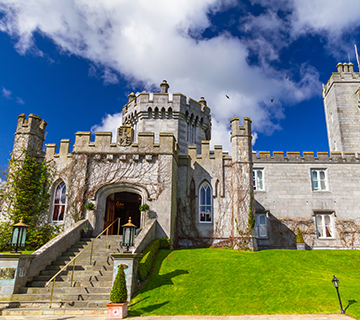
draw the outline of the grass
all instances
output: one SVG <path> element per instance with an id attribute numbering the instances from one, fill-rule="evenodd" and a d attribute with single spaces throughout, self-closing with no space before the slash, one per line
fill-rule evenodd
<path id="1" fill-rule="evenodd" d="M 33 254 L 31 253 L 35 252 L 35 250 L 29 251 L 24 250 L 26 251 L 24 251 L 18 250 L 18 253 L 25 254 Z M 4 252 L 0 252 L 0 254 L 12 254 L 16 251 L 2 251 Z"/>
<path id="2" fill-rule="evenodd" d="M 129 314 L 134 316 L 163 315 L 229 315 L 252 314 L 294 314 L 317 313 L 340 313 L 340 308 L 336 291 L 331 281 L 334 274 L 340 280 L 339 288 L 343 306 L 347 314 L 360 320 L 360 274 L 358 268 L 360 261 L 360 251 L 338 251 L 326 250 L 322 251 L 268 250 L 257 252 L 241 252 L 229 249 L 210 249 L 161 250 L 156 258 L 153 271 L 146 282 L 136 296 L 132 299 Z"/>

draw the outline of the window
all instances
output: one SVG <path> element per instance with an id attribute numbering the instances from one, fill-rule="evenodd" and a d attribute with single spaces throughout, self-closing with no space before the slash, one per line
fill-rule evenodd
<path id="1" fill-rule="evenodd" d="M 317 214 L 315 215 L 316 223 L 317 237 L 320 238 L 333 238 L 333 215 L 328 213 L 324 214 Z"/>
<path id="2" fill-rule="evenodd" d="M 212 221 L 212 191 L 211 187 L 209 183 L 206 182 L 201 185 L 199 195 L 200 195 L 199 200 L 200 223 L 211 223 Z"/>
<path id="3" fill-rule="evenodd" d="M 327 190 L 327 184 L 326 169 L 313 169 L 311 170 L 312 180 L 312 190 L 315 191 L 322 191 Z"/>
<path id="4" fill-rule="evenodd" d="M 59 222 L 64 220 L 65 205 L 66 199 L 66 187 L 64 182 L 61 182 L 57 187 L 54 194 L 53 210 L 52 221 L 55 222 Z"/>
<path id="5" fill-rule="evenodd" d="M 264 190 L 264 169 L 253 169 L 253 184 L 254 190 Z"/>
<path id="6" fill-rule="evenodd" d="M 255 214 L 255 236 L 258 238 L 266 238 L 268 237 L 267 224 L 267 217 L 266 213 L 262 213 L 260 214 Z"/>

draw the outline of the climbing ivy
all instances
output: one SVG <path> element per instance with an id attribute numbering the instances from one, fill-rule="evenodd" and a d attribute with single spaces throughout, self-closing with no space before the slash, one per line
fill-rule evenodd
<path id="1" fill-rule="evenodd" d="M 60 227 L 58 227 L 46 224 L 50 198 L 49 187 L 54 170 L 52 170 L 51 165 L 30 155 L 26 154 L 24 158 L 20 160 L 12 158 L 9 162 L 9 166 L 7 174 L 7 184 L 3 196 L 3 200 L 5 204 L 5 221 L 1 222 L 0 226 L 0 230 L 7 230 L 6 234 L 0 238 L 0 250 L 6 250 L 9 246 L 10 236 L 8 233 L 12 230 L 11 226 L 21 220 L 28 226 L 27 235 L 26 248 L 34 250 L 41 246 L 58 234 Z"/>

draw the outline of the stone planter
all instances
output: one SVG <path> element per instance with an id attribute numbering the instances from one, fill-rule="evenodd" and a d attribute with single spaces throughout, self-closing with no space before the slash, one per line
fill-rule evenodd
<path id="1" fill-rule="evenodd" d="M 305 250 L 305 243 L 297 243 L 297 250 Z"/>
<path id="2" fill-rule="evenodd" d="M 109 303 L 105 305 L 108 307 L 107 314 L 107 319 L 121 319 L 127 317 L 128 305 L 129 302 L 125 301 L 127 302 L 121 303 Z"/>
<path id="3" fill-rule="evenodd" d="M 85 230 L 87 229 L 82 229 L 81 232 L 81 238 L 91 238 L 92 236 L 93 230 L 91 229 Z"/>

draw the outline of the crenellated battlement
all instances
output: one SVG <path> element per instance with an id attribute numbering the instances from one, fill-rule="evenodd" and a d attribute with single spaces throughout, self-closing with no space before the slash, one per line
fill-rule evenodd
<path id="1" fill-rule="evenodd" d="M 206 140 L 202 140 L 201 143 L 200 153 L 197 153 L 197 147 L 194 145 L 189 146 L 188 149 L 188 155 L 192 161 L 203 160 L 217 160 L 221 159 L 221 160 L 228 155 L 228 153 L 222 151 L 222 146 L 220 145 L 216 145 L 214 146 L 214 150 L 210 150 L 210 142 Z"/>
<path id="2" fill-rule="evenodd" d="M 354 71 L 354 65 L 351 63 L 338 63 L 336 67 L 338 71 L 333 73 L 332 74 L 328 81 L 324 86 L 323 84 L 323 98 L 327 95 L 329 90 L 334 83 L 339 82 L 359 82 L 360 84 L 360 73 Z"/>
<path id="3" fill-rule="evenodd" d="M 303 155 L 299 152 L 288 152 L 285 154 L 281 151 L 274 151 L 272 155 L 271 155 L 270 151 L 260 151 L 258 156 L 254 150 L 252 157 L 254 164 L 259 163 L 274 162 L 272 163 L 281 162 L 286 163 L 290 162 L 297 163 L 301 162 L 318 163 L 360 163 L 360 151 L 358 154 L 352 153 L 331 152 L 329 157 L 329 152 L 317 152 L 316 156 L 313 152 L 303 152 Z"/>
<path id="4" fill-rule="evenodd" d="M 59 153 L 57 153 L 57 144 L 46 144 L 46 158 L 66 158 L 70 157 L 74 154 L 79 154 L 83 153 L 99 155 L 101 159 L 104 155 L 109 161 L 109 159 L 113 160 L 115 156 L 128 154 L 137 155 L 169 154 L 176 155 L 178 150 L 175 138 L 172 133 L 160 133 L 159 143 L 154 143 L 154 133 L 140 132 L 138 135 L 138 141 L 127 146 L 121 146 L 117 143 L 112 143 L 112 132 L 96 132 L 95 137 L 95 141 L 91 142 L 91 133 L 82 131 L 75 134 L 75 143 L 72 151 L 70 154 L 70 139 L 65 139 L 61 140 Z"/>
<path id="5" fill-rule="evenodd" d="M 18 117 L 17 129 L 15 134 L 32 134 L 37 136 L 42 139 L 43 139 L 44 133 L 47 123 L 38 116 L 30 113 L 27 120 L 25 114 L 20 114 Z"/>

